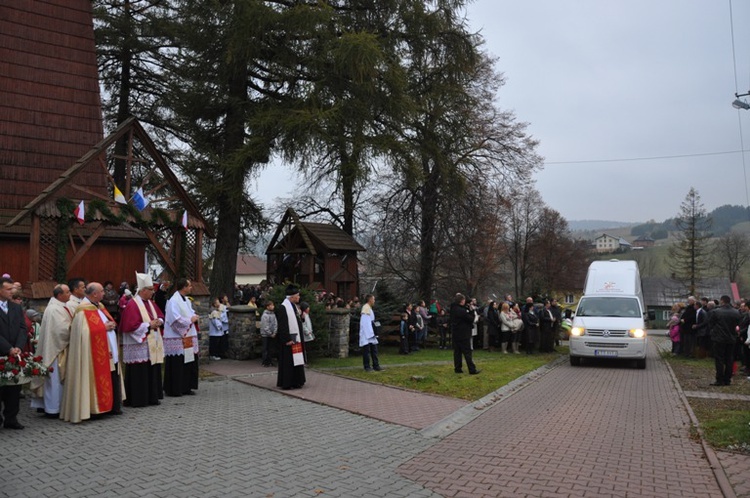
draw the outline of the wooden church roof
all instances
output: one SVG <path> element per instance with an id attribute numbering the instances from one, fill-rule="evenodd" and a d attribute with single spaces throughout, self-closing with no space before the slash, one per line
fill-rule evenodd
<path id="1" fill-rule="evenodd" d="M 0 211 L 11 212 L 20 210 L 103 138 L 103 130 L 92 16 L 91 0 L 15 0 L 11 2 L 0 2 L 0 131 Z M 81 185 L 102 195 L 107 195 L 107 175 L 97 164 L 90 164 L 80 179 Z M 80 197 L 80 193 L 62 191 L 63 196 Z"/>

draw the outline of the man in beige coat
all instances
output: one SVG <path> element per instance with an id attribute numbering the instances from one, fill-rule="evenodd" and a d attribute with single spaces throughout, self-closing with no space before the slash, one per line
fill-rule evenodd
<path id="1" fill-rule="evenodd" d="M 31 407 L 43 412 L 48 416 L 57 418 L 60 412 L 60 407 L 63 389 L 65 359 L 70 337 L 70 326 L 72 319 L 72 314 L 66 305 L 71 295 L 68 285 L 60 284 L 53 289 L 53 296 L 50 300 L 44 312 L 40 328 L 37 349 L 37 354 L 42 356 L 43 365 L 54 368 L 47 378 L 37 377 L 33 378 L 30 386 L 35 397 L 31 400 Z"/>

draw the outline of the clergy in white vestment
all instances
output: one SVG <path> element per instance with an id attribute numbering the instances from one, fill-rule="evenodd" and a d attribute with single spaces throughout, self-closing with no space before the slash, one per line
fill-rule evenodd
<path id="1" fill-rule="evenodd" d="M 147 274 L 136 273 L 137 285 L 137 293 L 128 303 L 122 312 L 119 326 L 122 337 L 123 359 L 125 366 L 125 391 L 127 399 L 126 406 L 139 407 L 160 404 L 159 399 L 163 397 L 161 370 L 164 359 L 164 348 L 160 329 L 164 322 L 162 313 L 152 300 L 155 290 L 151 277 Z"/>
<path id="2" fill-rule="evenodd" d="M 31 382 L 30 387 L 34 396 L 31 401 L 31 407 L 51 417 L 59 416 L 63 388 L 62 381 L 64 377 L 65 359 L 69 342 L 72 314 L 66 305 L 71 295 L 68 285 L 59 283 L 53 290 L 53 295 L 44 311 L 41 325 L 39 329 L 38 342 L 36 351 L 38 355 L 42 356 L 42 362 L 47 367 L 52 367 L 52 371 L 47 378 L 34 377 Z"/>
<path id="3" fill-rule="evenodd" d="M 164 350 L 165 358 L 164 391 L 167 396 L 195 395 L 193 389 L 198 389 L 198 359 L 199 349 L 196 325 L 199 319 L 198 315 L 193 310 L 191 302 L 187 297 L 193 289 L 190 281 L 184 278 L 180 278 L 174 283 L 175 292 L 166 303 L 164 330 Z"/>
<path id="4" fill-rule="evenodd" d="M 85 297 L 86 296 L 85 291 L 87 283 L 83 278 L 74 278 L 68 281 L 68 286 L 70 290 L 70 297 L 66 304 L 71 313 L 71 316 L 74 316 L 77 308 Z"/>

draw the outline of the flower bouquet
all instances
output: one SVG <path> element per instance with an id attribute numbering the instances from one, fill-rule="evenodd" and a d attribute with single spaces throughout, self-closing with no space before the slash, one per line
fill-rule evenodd
<path id="1" fill-rule="evenodd" d="M 42 356 L 34 356 L 31 352 L 26 352 L 19 355 L 0 356 L 0 386 L 23 384 L 30 382 L 33 377 L 46 377 L 53 371 L 53 367 L 46 367 L 42 362 Z"/>

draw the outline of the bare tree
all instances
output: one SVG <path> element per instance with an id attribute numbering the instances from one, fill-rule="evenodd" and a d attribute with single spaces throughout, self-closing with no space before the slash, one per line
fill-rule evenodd
<path id="1" fill-rule="evenodd" d="M 750 238 L 747 234 L 730 231 L 715 240 L 713 247 L 714 265 L 721 269 L 729 278 L 731 282 L 737 282 L 742 268 L 750 259 Z"/>
<path id="2" fill-rule="evenodd" d="M 540 215 L 544 205 L 538 191 L 530 187 L 515 190 L 509 193 L 508 197 L 509 201 L 502 205 L 499 214 L 504 220 L 504 230 L 501 235 L 501 242 L 512 274 L 514 295 L 519 296 L 526 294 L 528 281 L 530 277 L 532 261 L 530 253 L 533 242 L 540 228 Z"/>
<path id="3" fill-rule="evenodd" d="M 637 262 L 641 275 L 645 277 L 653 277 L 658 276 L 659 261 L 652 253 L 645 251 L 635 252 L 632 253 L 633 259 Z"/>

